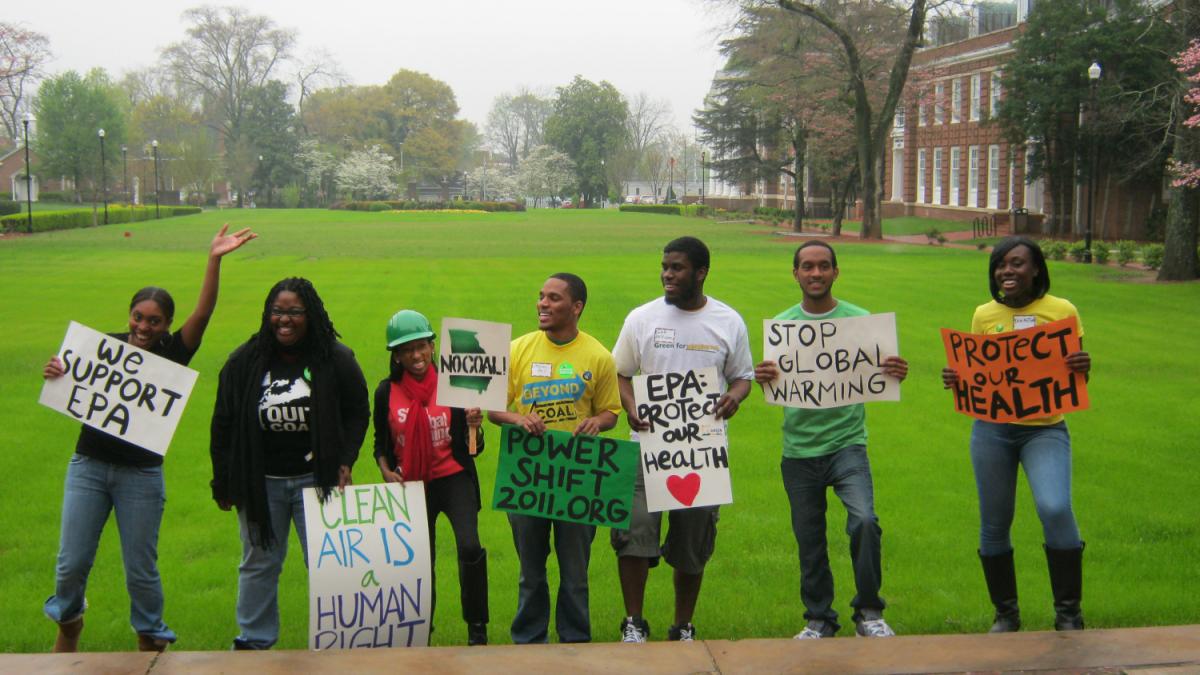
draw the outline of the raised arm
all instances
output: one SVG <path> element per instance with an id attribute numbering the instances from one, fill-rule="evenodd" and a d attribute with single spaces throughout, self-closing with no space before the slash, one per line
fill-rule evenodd
<path id="1" fill-rule="evenodd" d="M 215 236 L 211 244 L 205 273 L 200 293 L 195 308 L 182 327 L 181 333 L 184 344 L 191 350 L 197 349 L 215 308 L 218 296 L 221 258 L 226 254 L 239 248 L 248 241 L 258 236 L 248 228 L 244 228 L 232 234 L 226 234 L 229 226 L 226 222 Z"/>

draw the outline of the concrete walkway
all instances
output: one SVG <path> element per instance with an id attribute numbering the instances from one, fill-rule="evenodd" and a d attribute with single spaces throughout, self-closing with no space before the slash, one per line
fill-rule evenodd
<path id="1" fill-rule="evenodd" d="M 1095 630 L 1072 633 L 1032 632 L 1001 635 L 904 636 L 890 639 L 839 638 L 804 642 L 784 639 L 731 641 L 711 640 L 688 644 L 656 642 L 639 645 L 616 644 L 456 647 L 312 653 L 304 651 L 226 652 L 109 653 L 0 655 L 0 673 L 150 675 L 249 673 L 256 675 L 295 675 L 299 673 L 567 673 L 577 675 L 596 673 L 646 674 L 741 673 L 883 673 L 1038 672 L 1167 674 L 1200 673 L 1200 625 L 1190 626 Z"/>

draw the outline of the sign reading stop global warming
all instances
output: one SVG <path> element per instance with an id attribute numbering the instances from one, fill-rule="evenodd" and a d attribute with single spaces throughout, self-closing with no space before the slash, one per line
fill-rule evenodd
<path id="1" fill-rule="evenodd" d="M 764 320 L 764 359 L 776 361 L 781 376 L 763 387 L 766 402 L 787 407 L 802 408 L 831 408 L 871 401 L 900 401 L 899 381 L 883 374 L 881 360 L 899 354 L 894 312 L 833 319 L 796 321 Z"/>
<path id="2" fill-rule="evenodd" d="M 501 429 L 501 446 L 492 508 L 522 514 L 607 527 L 627 528 L 640 452 L 637 444 L 610 438 L 572 434 L 564 431 L 547 430 L 540 436 L 529 434 L 519 426 L 503 425 Z"/>
<path id="3" fill-rule="evenodd" d="M 411 482 L 348 486 L 322 504 L 314 487 L 303 490 L 306 525 L 309 577 L 310 648 L 314 650 L 427 646 L 432 612 L 432 576 L 423 482 Z"/>
<path id="4" fill-rule="evenodd" d="M 442 322 L 437 403 L 442 406 L 500 411 L 507 410 L 508 367 L 512 325 L 457 318 L 444 318 Z"/>
<path id="5" fill-rule="evenodd" d="M 65 368 L 65 376 L 45 381 L 39 399 L 39 403 L 76 419 L 87 425 L 160 455 L 165 455 L 198 375 L 195 371 L 73 321 L 69 326 L 58 354 Z"/>
<path id="6" fill-rule="evenodd" d="M 1065 361 L 1067 355 L 1080 350 L 1077 319 L 1069 318 L 1016 331 L 984 335 L 963 333 L 949 329 L 941 329 L 949 367 L 959 373 L 959 382 L 954 392 L 956 411 L 987 421 L 1001 423 L 1048 416 L 1090 407 L 1084 375 L 1069 370 Z"/>
<path id="7" fill-rule="evenodd" d="M 648 431 L 638 432 L 648 511 L 653 512 L 732 503 L 725 421 L 714 418 L 715 407 L 721 395 L 720 376 L 714 367 L 684 372 L 634 376 L 633 384 L 638 417 L 651 426 Z"/>

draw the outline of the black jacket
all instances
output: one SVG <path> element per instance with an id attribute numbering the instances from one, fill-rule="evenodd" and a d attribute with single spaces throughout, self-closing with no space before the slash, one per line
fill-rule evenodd
<path id="1" fill-rule="evenodd" d="M 389 468 L 396 470 L 396 460 L 392 436 L 388 418 L 390 405 L 390 390 L 392 381 L 386 377 L 378 385 L 374 393 L 373 425 L 374 429 L 374 456 L 387 458 Z M 469 433 L 465 410 L 460 408 L 451 408 L 450 433 L 452 456 L 470 477 L 475 487 L 476 511 L 480 510 L 481 504 L 479 482 L 474 460 L 469 451 Z M 477 454 L 482 453 L 484 446 L 482 434 L 477 443 Z"/>
<path id="2" fill-rule="evenodd" d="M 250 538 L 258 545 L 269 548 L 274 542 L 267 505 L 262 431 L 259 425 L 257 408 L 270 355 L 259 354 L 255 336 L 233 352 L 221 370 L 211 428 L 210 452 L 213 468 L 212 495 L 215 500 L 229 502 L 238 507 L 252 525 Z M 365 379 L 351 349 L 340 343 L 335 343 L 331 359 L 315 362 L 310 355 L 302 359 L 312 375 L 310 436 L 313 446 L 315 484 L 323 501 L 337 485 L 340 465 L 353 466 L 358 456 L 370 417 Z"/>

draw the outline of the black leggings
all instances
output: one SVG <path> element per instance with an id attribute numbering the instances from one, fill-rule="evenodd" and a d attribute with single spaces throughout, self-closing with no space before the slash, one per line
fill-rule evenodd
<path id="1" fill-rule="evenodd" d="M 436 557 L 436 521 L 439 513 L 445 513 L 451 524 L 454 534 L 459 562 L 473 562 L 479 559 L 482 552 L 478 531 L 478 511 L 475 482 L 467 471 L 461 471 L 452 475 L 426 482 L 425 489 L 431 556 Z"/>

